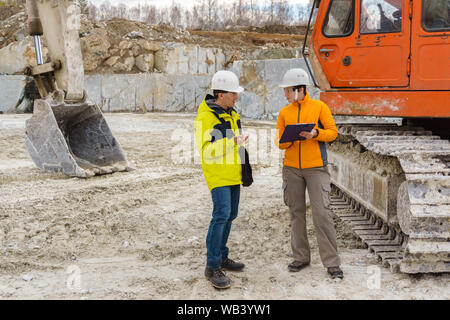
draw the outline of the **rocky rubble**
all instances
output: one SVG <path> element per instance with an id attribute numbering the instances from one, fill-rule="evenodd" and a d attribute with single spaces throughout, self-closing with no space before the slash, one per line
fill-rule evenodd
<path id="1" fill-rule="evenodd" d="M 292 35 L 282 34 L 274 35 L 243 31 L 226 32 L 190 31 L 168 26 L 155 26 L 140 22 L 118 19 L 97 22 L 90 20 L 87 16 L 81 15 L 80 39 L 84 62 L 85 73 L 146 73 L 151 72 L 174 73 L 178 72 L 187 73 L 209 74 L 219 68 L 228 67 L 234 60 L 255 59 L 293 58 L 299 53 L 297 49 L 300 43 L 299 35 Z M 18 7 L 22 10 L 0 22 L 0 73 L 7 74 L 21 74 L 25 66 L 35 64 L 35 52 L 31 37 L 28 36 L 26 21 L 27 17 L 23 7 Z M 174 67 L 170 64 L 190 63 L 193 58 L 195 66 L 186 67 Z M 44 59 L 48 59 L 45 36 L 41 38 L 44 49 Z"/>

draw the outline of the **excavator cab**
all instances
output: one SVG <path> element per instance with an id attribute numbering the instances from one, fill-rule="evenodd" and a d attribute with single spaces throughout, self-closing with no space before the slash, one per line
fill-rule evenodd
<path id="1" fill-rule="evenodd" d="M 450 97 L 449 93 L 450 73 L 450 41 L 450 0 L 424 0 L 420 1 L 400 0 L 315 0 L 316 6 L 320 3 L 312 35 L 308 44 L 309 52 L 307 60 L 310 71 L 314 71 L 316 84 L 324 91 L 320 98 L 330 106 L 334 114 L 353 115 L 372 115 L 388 117 L 416 117 L 446 118 L 450 117 Z M 381 96 L 380 102 L 375 109 L 372 102 Z"/>
<path id="2" fill-rule="evenodd" d="M 27 0 L 27 7 L 29 34 L 34 37 L 37 63 L 36 67 L 29 67 L 24 71 L 27 75 L 33 77 L 40 94 L 40 99 L 35 100 L 33 115 L 26 123 L 26 145 L 32 159 L 41 170 L 52 172 L 62 172 L 69 176 L 82 177 L 88 177 L 100 174 L 131 170 L 119 142 L 114 137 L 98 106 L 88 100 L 84 86 L 84 70 L 79 38 L 79 12 L 73 1 L 69 0 L 56 1 L 46 0 Z M 40 36 L 45 35 L 49 51 L 50 62 L 44 63 L 42 57 Z"/>
<path id="3" fill-rule="evenodd" d="M 338 123 L 339 137 L 327 149 L 332 184 L 339 203 L 350 203 L 355 211 L 344 218 L 351 221 L 353 230 L 371 250 L 388 266 L 406 273 L 450 272 L 450 53 L 450 0 L 315 0 L 308 25 L 309 30 L 316 9 L 316 18 L 311 37 L 306 36 L 302 53 L 315 83 L 321 90 L 320 98 L 330 107 L 333 114 L 346 116 L 346 123 Z M 394 117 L 402 119 L 401 125 L 376 121 L 368 122 L 377 117 Z"/>

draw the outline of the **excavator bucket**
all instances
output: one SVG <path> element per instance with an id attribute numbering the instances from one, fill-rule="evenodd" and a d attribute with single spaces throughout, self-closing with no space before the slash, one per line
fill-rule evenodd
<path id="1" fill-rule="evenodd" d="M 34 114 L 26 123 L 26 143 L 30 156 L 39 168 L 48 172 L 62 172 L 69 176 L 85 178 L 100 174 L 105 174 L 120 171 L 127 171 L 131 170 L 119 142 L 114 137 L 98 106 L 87 102 L 73 103 L 58 102 L 50 100 L 37 99 L 34 103 Z"/>

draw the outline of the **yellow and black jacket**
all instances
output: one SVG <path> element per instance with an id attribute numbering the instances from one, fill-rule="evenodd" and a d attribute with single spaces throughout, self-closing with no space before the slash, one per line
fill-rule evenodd
<path id="1" fill-rule="evenodd" d="M 209 190 L 219 187 L 237 185 L 242 184 L 242 169 L 241 161 L 238 150 L 240 145 L 236 145 L 233 139 L 235 135 L 239 135 L 241 131 L 240 119 L 238 113 L 232 108 L 228 113 L 222 108 L 214 103 L 214 99 L 212 95 L 207 95 L 199 107 L 196 119 L 194 124 L 196 140 L 196 145 L 202 160 L 202 168 Z"/>
<path id="2" fill-rule="evenodd" d="M 329 107 L 323 101 L 311 99 L 307 93 L 303 100 L 285 106 L 279 113 L 277 124 L 277 137 L 275 142 L 280 148 L 285 150 L 284 166 L 293 167 L 300 169 L 327 166 L 327 155 L 325 143 L 334 141 L 338 137 L 338 132 Z M 314 138 L 306 140 L 284 143 L 280 144 L 279 140 L 283 134 L 286 126 L 299 123 L 316 123 L 315 129 L 320 133 Z"/>

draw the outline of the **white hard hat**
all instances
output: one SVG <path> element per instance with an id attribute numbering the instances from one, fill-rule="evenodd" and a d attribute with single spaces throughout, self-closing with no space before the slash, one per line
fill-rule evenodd
<path id="1" fill-rule="evenodd" d="M 295 68 L 287 71 L 283 77 L 282 82 L 282 83 L 278 86 L 282 88 L 291 87 L 302 85 L 310 85 L 309 75 L 308 74 L 305 70 L 299 68 Z"/>
<path id="2" fill-rule="evenodd" d="M 211 85 L 211 89 L 214 90 L 221 90 L 229 92 L 234 92 L 239 93 L 244 91 L 244 88 L 240 87 L 238 78 L 233 72 L 229 71 L 222 70 L 215 73 L 212 79 Z"/>

